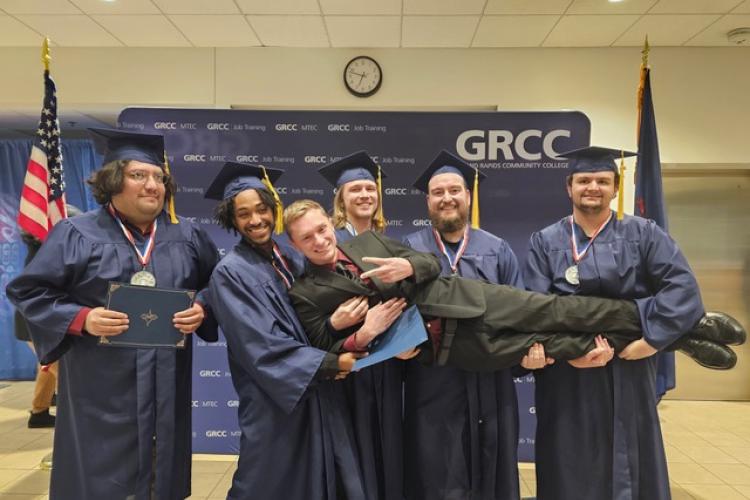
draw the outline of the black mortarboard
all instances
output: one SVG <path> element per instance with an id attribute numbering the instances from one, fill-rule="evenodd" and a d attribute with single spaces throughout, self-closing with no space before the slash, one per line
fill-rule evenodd
<path id="1" fill-rule="evenodd" d="M 569 169 L 571 174 L 590 172 L 610 171 L 617 174 L 618 170 L 615 160 L 624 157 L 630 157 L 638 154 L 633 152 L 595 146 L 589 146 L 582 148 L 562 153 L 557 156 L 570 160 L 569 165 Z"/>
<path id="2" fill-rule="evenodd" d="M 446 150 L 442 150 L 422 173 L 418 179 L 412 185 L 426 194 L 429 190 L 428 186 L 430 179 L 436 175 L 447 173 L 453 173 L 463 177 L 466 185 L 470 190 L 474 187 L 475 176 L 479 176 L 477 182 L 481 182 L 486 176 L 481 172 Z"/>
<path id="3" fill-rule="evenodd" d="M 118 160 L 134 160 L 159 166 L 164 167 L 165 161 L 164 135 L 139 133 L 116 129 L 90 128 L 89 131 L 94 141 L 97 152 L 104 156 L 103 164 Z"/>
<path id="4" fill-rule="evenodd" d="M 263 167 L 250 164 L 246 164 L 234 162 L 226 162 L 211 183 L 205 193 L 205 198 L 213 199 L 221 201 L 234 197 L 237 194 L 248 189 L 263 189 L 271 191 L 271 188 L 263 182 L 265 177 L 264 172 L 267 174 L 270 183 L 276 182 L 283 173 L 283 170 Z"/>
<path id="5" fill-rule="evenodd" d="M 364 151 L 360 151 L 328 164 L 317 171 L 331 184 L 335 187 L 339 187 L 346 183 L 357 180 L 368 180 L 376 182 L 378 177 L 378 166 L 372 158 Z M 385 179 L 386 175 L 381 171 L 381 177 Z"/>

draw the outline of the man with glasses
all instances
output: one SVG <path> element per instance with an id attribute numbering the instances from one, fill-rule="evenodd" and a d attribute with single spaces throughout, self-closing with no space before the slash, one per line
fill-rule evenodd
<path id="1" fill-rule="evenodd" d="M 129 329 L 128 314 L 104 308 L 109 281 L 128 282 L 135 285 L 200 290 L 206 287 L 219 253 L 204 231 L 173 214 L 171 200 L 176 188 L 165 163 L 164 136 L 103 129 L 91 129 L 97 148 L 104 156 L 104 164 L 88 181 L 101 208 L 56 224 L 32 261 L 7 287 L 7 295 L 28 322 L 39 360 L 45 364 L 60 360 L 58 405 L 50 493 L 50 499 L 154 498 L 179 500 L 190 495 L 191 440 L 191 343 L 188 335 L 185 349 L 99 346 L 100 337 L 115 337 Z M 195 332 L 207 340 L 216 340 L 216 327 L 199 294 L 194 305 L 173 315 L 172 324 L 185 335 Z"/>

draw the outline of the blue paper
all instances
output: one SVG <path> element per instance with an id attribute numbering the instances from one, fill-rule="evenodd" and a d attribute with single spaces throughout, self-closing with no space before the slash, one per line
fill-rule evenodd
<path id="1" fill-rule="evenodd" d="M 415 306 L 411 306 L 403 312 L 392 326 L 378 337 L 378 342 L 370 351 L 368 356 L 355 361 L 353 372 L 361 369 L 394 357 L 399 354 L 415 347 L 427 340 L 428 338 L 423 319 Z"/>

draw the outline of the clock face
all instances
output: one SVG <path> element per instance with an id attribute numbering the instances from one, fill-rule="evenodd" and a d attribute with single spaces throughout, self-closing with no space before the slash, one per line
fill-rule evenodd
<path id="1" fill-rule="evenodd" d="M 380 88 L 382 81 L 382 72 L 380 67 L 374 59 L 366 56 L 358 56 L 347 63 L 344 72 L 344 82 L 348 90 L 357 97 L 366 97 L 374 94 Z"/>

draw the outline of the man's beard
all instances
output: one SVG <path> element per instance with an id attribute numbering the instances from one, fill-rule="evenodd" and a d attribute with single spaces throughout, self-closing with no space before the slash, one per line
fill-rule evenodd
<path id="1" fill-rule="evenodd" d="M 452 233 L 460 231 L 464 229 L 466 225 L 466 219 L 461 215 L 449 218 L 441 218 L 439 215 L 431 214 L 432 226 L 440 233 Z"/>

